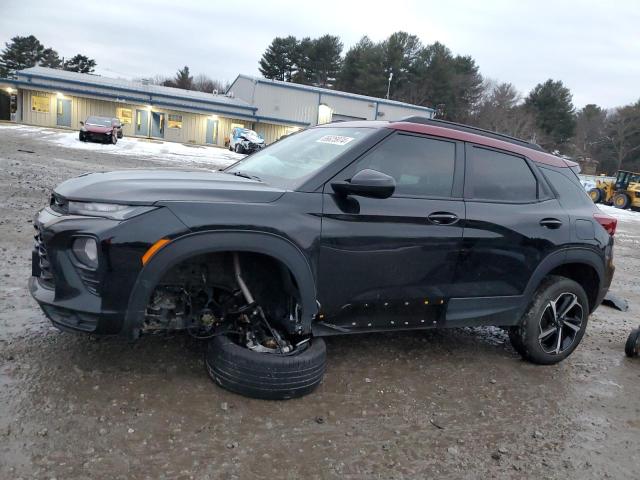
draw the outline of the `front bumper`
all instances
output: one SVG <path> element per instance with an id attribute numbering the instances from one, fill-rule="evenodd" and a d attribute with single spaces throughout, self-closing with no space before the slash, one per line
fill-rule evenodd
<path id="1" fill-rule="evenodd" d="M 128 330 L 124 328 L 127 309 L 139 274 L 142 269 L 141 258 L 148 248 L 159 239 L 168 236 L 178 236 L 186 231 L 186 227 L 166 208 L 159 208 L 141 215 L 122 221 L 105 218 L 62 214 L 47 207 L 36 215 L 33 223 L 36 241 L 32 254 L 32 275 L 28 282 L 30 293 L 53 324 L 60 329 L 99 334 L 130 336 L 135 324 Z M 96 270 L 84 269 L 72 249 L 73 242 L 77 237 L 94 237 L 98 245 L 99 266 Z"/>
<path id="2" fill-rule="evenodd" d="M 100 142 L 106 142 L 111 141 L 111 134 L 100 133 L 88 132 L 83 132 L 83 136 L 85 140 L 89 141 Z"/>
<path id="3" fill-rule="evenodd" d="M 60 329 L 91 333 L 114 334 L 119 332 L 124 317 L 123 313 L 105 307 L 99 288 L 104 269 L 93 271 L 82 267 L 72 252 L 70 247 L 76 236 L 89 234 L 96 237 L 110 231 L 118 225 L 118 221 L 88 217 L 63 215 L 46 207 L 35 216 L 33 224 L 35 231 L 35 244 L 32 253 L 32 275 L 28 283 L 30 293 L 53 324 Z"/>
<path id="4" fill-rule="evenodd" d="M 39 277 L 32 276 L 28 282 L 29 290 L 32 296 L 38 303 L 44 313 L 56 328 L 67 331 L 102 334 L 118 334 L 120 329 L 113 326 L 122 324 L 122 315 L 117 312 L 109 312 L 101 310 L 100 306 L 93 305 L 90 297 L 80 295 L 65 301 L 56 301 L 55 296 L 55 291 L 42 285 Z"/>

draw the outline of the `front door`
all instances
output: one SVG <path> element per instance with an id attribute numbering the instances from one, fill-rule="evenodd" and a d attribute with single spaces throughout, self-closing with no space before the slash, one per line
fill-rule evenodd
<path id="1" fill-rule="evenodd" d="M 441 322 L 455 272 L 462 241 L 465 207 L 462 199 L 463 147 L 460 143 L 411 134 L 395 133 L 338 175 L 332 181 L 350 179 L 356 172 L 368 168 L 391 175 L 396 181 L 396 190 L 390 198 L 382 199 L 335 195 L 329 182 L 324 186 L 323 215 L 319 265 L 319 293 L 324 323 L 344 331 L 420 328 L 437 325 Z"/>
<path id="2" fill-rule="evenodd" d="M 71 127 L 71 100 L 67 99 L 57 98 L 57 125 L 60 126 Z"/>
<path id="3" fill-rule="evenodd" d="M 158 112 L 152 112 L 151 123 L 151 136 L 158 138 L 164 138 L 165 120 L 165 114 Z"/>
<path id="4" fill-rule="evenodd" d="M 218 143 L 217 139 L 218 135 L 218 120 L 208 119 L 207 118 L 206 139 L 206 143 L 214 145 Z"/>
<path id="5" fill-rule="evenodd" d="M 149 137 L 149 119 L 148 114 L 149 114 L 148 110 L 144 109 L 137 109 L 136 112 L 135 135 Z"/>

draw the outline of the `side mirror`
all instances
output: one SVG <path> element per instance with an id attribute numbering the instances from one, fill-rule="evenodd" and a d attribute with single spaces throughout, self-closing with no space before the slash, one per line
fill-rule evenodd
<path id="1" fill-rule="evenodd" d="M 390 197 L 393 193 L 395 189 L 396 183 L 393 177 L 371 169 L 365 169 L 356 173 L 350 180 L 330 183 L 335 193 L 343 196 L 354 195 L 382 199 Z"/>
<path id="2" fill-rule="evenodd" d="M 84 122 L 82 121 L 81 121 L 78 123 L 82 126 L 84 126 Z"/>

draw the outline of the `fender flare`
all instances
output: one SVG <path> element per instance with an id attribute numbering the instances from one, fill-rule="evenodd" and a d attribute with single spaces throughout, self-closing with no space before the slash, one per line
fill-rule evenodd
<path id="1" fill-rule="evenodd" d="M 602 257 L 592 249 L 581 247 L 572 247 L 554 252 L 546 257 L 538 266 L 532 275 L 524 291 L 524 298 L 531 298 L 535 291 L 543 280 L 552 270 L 563 265 L 570 264 L 584 264 L 593 268 L 598 276 L 599 290 L 601 289 L 605 275 Z"/>
<path id="2" fill-rule="evenodd" d="M 122 332 L 136 339 L 139 335 L 147 304 L 158 282 L 172 267 L 191 257 L 203 254 L 227 251 L 250 252 L 268 255 L 281 262 L 289 268 L 298 285 L 302 306 L 302 333 L 310 333 L 311 323 L 318 311 L 318 305 L 316 299 L 316 288 L 314 276 L 308 261 L 304 254 L 295 244 L 281 236 L 272 233 L 235 230 L 218 230 L 190 234 L 177 238 L 159 250 L 141 270 L 130 294 Z"/>

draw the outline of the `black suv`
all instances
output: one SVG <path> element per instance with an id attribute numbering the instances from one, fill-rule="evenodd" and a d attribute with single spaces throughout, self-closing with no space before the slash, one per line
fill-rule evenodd
<path id="1" fill-rule="evenodd" d="M 213 380 L 229 390 L 260 398 L 289 398 L 309 392 L 322 380 L 326 354 L 322 336 L 363 332 L 492 325 L 508 328 L 513 346 L 523 357 L 535 363 L 552 364 L 564 359 L 576 348 L 585 331 L 589 314 L 600 304 L 613 278 L 613 237 L 617 221 L 603 214 L 590 200 L 574 171 L 576 165 L 542 151 L 538 146 L 467 126 L 414 117 L 398 122 L 353 122 L 324 125 L 299 132 L 220 171 L 134 170 L 88 174 L 64 182 L 53 191 L 50 204 L 36 215 L 31 292 L 53 324 L 63 330 L 132 336 L 181 329 L 196 337 L 209 340 L 206 363 Z"/>

